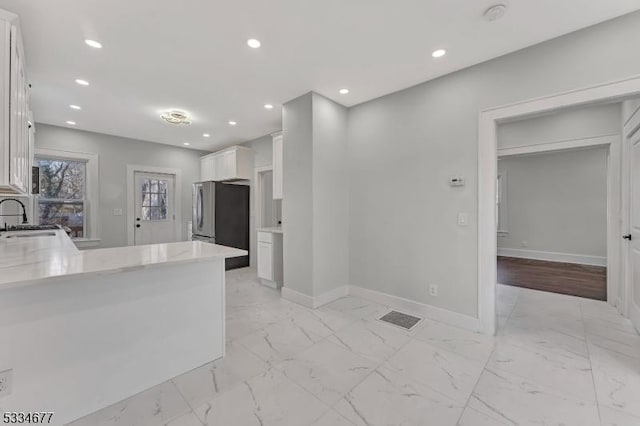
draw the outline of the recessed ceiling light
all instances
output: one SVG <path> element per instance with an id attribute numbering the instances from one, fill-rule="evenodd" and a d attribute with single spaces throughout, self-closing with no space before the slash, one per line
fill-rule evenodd
<path id="1" fill-rule="evenodd" d="M 237 122 L 235 121 L 229 121 L 228 124 L 232 126 L 236 126 L 237 124 Z"/>
<path id="2" fill-rule="evenodd" d="M 269 109 L 273 109 L 273 105 L 271 104 L 266 104 L 265 103 L 264 108 Z"/>
<path id="3" fill-rule="evenodd" d="M 432 57 L 437 58 L 443 57 L 446 54 L 446 50 L 444 49 L 438 49 L 434 51 L 433 50 Z"/>
<path id="4" fill-rule="evenodd" d="M 99 49 L 102 48 L 102 44 L 96 41 L 88 39 L 86 39 L 85 42 L 88 46 Z"/>
<path id="5" fill-rule="evenodd" d="M 256 49 L 260 47 L 261 46 L 261 42 L 259 40 L 251 38 L 253 39 L 247 39 L 247 45 L 252 48 Z"/>
<path id="6" fill-rule="evenodd" d="M 79 110 L 83 109 L 81 107 L 77 105 L 72 104 L 68 106 L 70 107 L 70 108 L 75 110 Z"/>
<path id="7" fill-rule="evenodd" d="M 80 85 L 87 86 L 89 85 L 89 82 L 85 80 L 81 79 L 76 79 L 75 82 Z"/>
<path id="8" fill-rule="evenodd" d="M 203 137 L 208 138 L 210 137 L 210 134 L 209 133 L 205 133 L 204 132 Z"/>
<path id="9" fill-rule="evenodd" d="M 344 88 L 342 89 L 341 90 L 340 88 L 339 93 L 345 95 L 343 94 L 347 94 L 349 93 L 349 89 Z"/>
<path id="10" fill-rule="evenodd" d="M 188 142 L 184 142 L 183 145 L 188 146 L 191 144 Z"/>
<path id="11" fill-rule="evenodd" d="M 76 122 L 74 121 L 67 121 L 65 122 L 69 125 L 76 125 Z"/>

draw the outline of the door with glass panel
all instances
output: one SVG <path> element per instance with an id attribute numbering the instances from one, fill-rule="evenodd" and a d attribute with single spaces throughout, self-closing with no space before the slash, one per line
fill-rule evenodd
<path id="1" fill-rule="evenodd" d="M 176 241 L 175 234 L 175 175 L 135 172 L 135 188 L 134 241 L 135 245 L 163 243 Z"/>

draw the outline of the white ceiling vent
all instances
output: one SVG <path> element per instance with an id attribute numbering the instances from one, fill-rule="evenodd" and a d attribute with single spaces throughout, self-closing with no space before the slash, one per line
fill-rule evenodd
<path id="1" fill-rule="evenodd" d="M 188 113 L 183 111 L 177 110 L 172 110 L 164 113 L 161 116 L 162 119 L 171 124 L 182 125 L 186 125 L 191 124 L 191 119 Z"/>
<path id="2" fill-rule="evenodd" d="M 505 15 L 507 7 L 503 4 L 499 4 L 490 7 L 485 11 L 483 15 L 485 19 L 489 22 L 496 21 L 500 19 Z"/>

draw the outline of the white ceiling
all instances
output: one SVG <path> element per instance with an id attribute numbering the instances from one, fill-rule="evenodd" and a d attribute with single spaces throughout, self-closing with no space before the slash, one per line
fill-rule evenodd
<path id="1" fill-rule="evenodd" d="M 110 0 L 0 0 L 0 7 L 20 15 L 25 43 L 28 77 L 33 86 L 32 103 L 36 121 L 65 127 L 67 119 L 78 122 L 76 128 L 180 146 L 186 141 L 195 149 L 210 149 L 248 140 L 280 129 L 281 104 L 313 89 L 347 107 L 638 9 L 638 0 L 272 0 Z M 183 108 L 193 115 L 193 124 L 185 127 L 170 126 L 159 119 L 160 112 L 169 108 Z M 485 9 L 496 2 L 510 6 L 504 19 L 489 24 L 481 17 Z M 93 49 L 83 44 L 86 37 L 102 42 L 104 49 Z M 443 59 L 432 59 L 431 51 L 443 47 L 449 52 Z M 263 43 L 261 49 L 249 49 L 245 40 L 254 37 Z M 73 81 L 79 77 L 92 83 L 84 88 Z M 69 110 L 68 104 L 82 105 L 82 111 Z M 270 112 L 262 107 L 267 102 L 276 105 Z M 348 95 L 337 94 L 342 87 L 351 89 Z M 228 125 L 229 119 L 239 122 L 235 128 Z M 208 140 L 202 137 L 204 132 L 212 134 Z"/>

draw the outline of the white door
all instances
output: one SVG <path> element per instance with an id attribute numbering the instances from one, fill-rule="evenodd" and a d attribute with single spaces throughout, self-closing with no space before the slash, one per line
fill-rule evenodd
<path id="1" fill-rule="evenodd" d="M 629 279 L 630 288 L 628 293 L 630 297 L 629 304 L 629 315 L 635 327 L 640 331 L 640 129 L 631 137 L 630 142 L 630 197 L 629 234 L 624 237 L 628 240 L 629 251 L 627 259 L 629 259 Z"/>
<path id="2" fill-rule="evenodd" d="M 175 236 L 175 175 L 135 172 L 134 217 L 134 244 L 139 245 L 172 242 L 176 241 Z"/>

